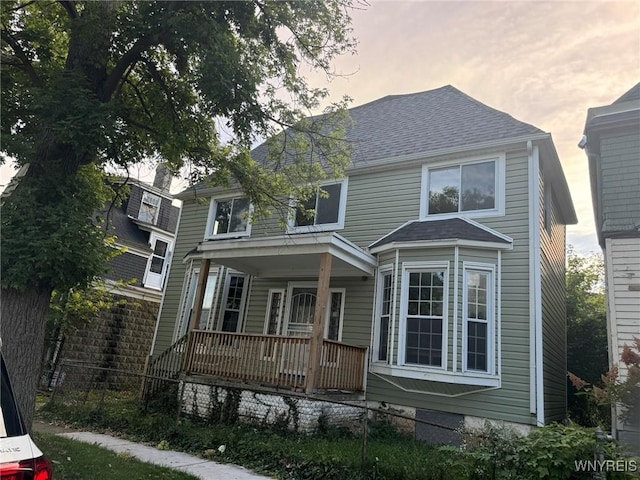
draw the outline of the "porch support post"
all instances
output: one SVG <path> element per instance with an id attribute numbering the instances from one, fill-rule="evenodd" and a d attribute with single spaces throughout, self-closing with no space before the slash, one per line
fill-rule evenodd
<path id="1" fill-rule="evenodd" d="M 199 323 L 203 308 L 203 304 L 210 267 L 211 260 L 207 258 L 202 260 L 201 266 L 199 272 L 195 301 L 187 332 L 189 333 L 199 325 Z"/>
<path id="2" fill-rule="evenodd" d="M 321 257 L 317 291 L 317 296 L 314 314 L 314 320 L 312 334 L 310 341 L 310 347 L 306 378 L 305 393 L 312 393 L 316 388 L 319 379 L 321 354 L 325 328 L 325 322 L 327 306 L 329 298 L 329 288 L 331 275 L 332 255 L 326 251 Z"/>

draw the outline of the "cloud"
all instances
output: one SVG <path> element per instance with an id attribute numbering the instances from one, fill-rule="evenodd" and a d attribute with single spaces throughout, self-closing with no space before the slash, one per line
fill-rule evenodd
<path id="1" fill-rule="evenodd" d="M 640 4 L 636 2 L 581 1 L 577 2 L 538 1 L 448 2 L 373 2 L 369 9 L 353 14 L 354 32 L 360 41 L 358 56 L 341 58 L 335 65 L 340 72 L 358 72 L 351 76 L 334 81 L 329 88 L 338 97 L 348 93 L 357 105 L 388 95 L 421 91 L 451 84 L 480 101 L 551 133 L 565 171 L 580 224 L 568 228 L 569 240 L 585 244 L 584 249 L 597 250 L 585 153 L 576 146 L 582 134 L 588 108 L 611 103 L 639 81 L 640 73 Z"/>

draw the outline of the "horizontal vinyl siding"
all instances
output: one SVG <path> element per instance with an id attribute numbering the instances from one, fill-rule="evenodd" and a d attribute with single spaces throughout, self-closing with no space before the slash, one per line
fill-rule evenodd
<path id="1" fill-rule="evenodd" d="M 513 250 L 502 252 L 502 345 L 502 385 L 500 389 L 469 394 L 452 398 L 422 393 L 406 392 L 373 374 L 369 374 L 367 398 L 373 401 L 381 401 L 417 408 L 431 409 L 527 424 L 536 423 L 529 412 L 529 388 L 530 384 L 529 355 L 530 348 L 529 327 L 529 244 L 528 199 L 528 158 L 525 150 L 507 154 L 506 168 L 505 215 L 500 217 L 482 218 L 475 220 L 513 238 Z M 450 284 L 452 289 L 453 275 L 453 248 L 440 251 L 400 251 L 400 261 L 433 260 L 450 260 Z M 459 303 L 461 298 L 463 260 L 490 263 L 497 261 L 495 251 L 481 251 L 461 248 L 459 258 Z M 388 253 L 380 264 L 393 262 L 393 255 Z M 460 343 L 462 331 L 459 326 L 457 339 Z M 401 288 L 398 288 L 398 309 L 400 304 Z M 453 307 L 451 301 L 448 314 L 452 315 Z M 415 193 L 415 198 L 419 198 L 419 184 Z M 461 304 L 459 304 L 458 315 L 462 314 Z M 397 224 L 403 223 L 404 218 L 399 218 Z M 457 367 L 461 369 L 460 356 Z M 413 173 L 418 180 L 418 172 Z"/>
<path id="2" fill-rule="evenodd" d="M 540 224 L 541 264 L 541 285 L 543 336 L 544 407 L 545 423 L 563 420 L 566 416 L 566 315 L 565 276 L 565 226 L 560 223 L 558 206 L 552 201 L 550 222 L 551 228 L 551 236 L 545 227 L 545 202 L 549 197 L 545 198 L 544 172 L 541 168 L 540 189 L 540 213 L 539 220 Z M 551 199 L 555 198 L 552 194 Z"/>
<path id="3" fill-rule="evenodd" d="M 364 281 L 359 277 L 351 278 L 331 278 L 330 288 L 345 288 L 342 341 L 349 344 L 366 347 L 370 344 L 371 325 L 374 285 L 374 281 L 370 278 Z M 262 334 L 264 330 L 264 324 L 265 320 L 269 289 L 274 288 L 284 289 L 286 294 L 289 283 L 286 279 L 278 280 L 253 278 L 252 282 L 251 297 L 247 312 L 244 332 Z M 291 280 L 295 283 L 303 281 L 317 281 L 315 278 Z M 288 300 L 285 296 L 285 305 Z"/>
<path id="4" fill-rule="evenodd" d="M 612 278 L 607 278 L 609 302 L 613 302 L 615 310 L 615 319 L 617 334 L 617 339 L 614 346 L 616 350 L 613 356 L 613 362 L 619 364 L 621 376 L 626 376 L 626 369 L 620 358 L 624 345 L 633 345 L 634 337 L 640 338 L 640 291 L 629 289 L 633 284 L 633 288 L 640 288 L 640 238 L 628 238 L 624 239 L 607 239 L 607 258 L 611 260 Z"/>
<path id="5" fill-rule="evenodd" d="M 410 220 L 419 219 L 421 182 L 421 166 L 417 165 L 409 168 L 399 168 L 388 171 L 362 174 L 350 176 L 349 180 L 347 206 L 345 218 L 345 228 L 339 233 L 357 244 L 364 247 Z"/>
<path id="6" fill-rule="evenodd" d="M 153 355 L 156 356 L 170 346 L 172 342 L 177 317 L 178 317 L 186 271 L 188 266 L 183 263 L 183 259 L 187 253 L 197 246 L 197 244 L 203 240 L 209 204 L 200 204 L 195 201 L 184 201 L 183 204 L 173 256 L 171 262 L 171 269 L 168 277 L 165 295 L 160 315 Z"/>

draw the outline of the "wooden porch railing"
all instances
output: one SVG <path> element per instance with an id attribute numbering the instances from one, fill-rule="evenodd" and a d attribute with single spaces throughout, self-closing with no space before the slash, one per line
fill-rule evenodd
<path id="1" fill-rule="evenodd" d="M 309 357 L 310 337 L 293 337 L 194 330 L 190 333 L 184 367 L 186 373 L 209 375 L 263 385 L 293 388 L 304 388 Z M 337 342 L 325 340 L 322 349 L 318 389 L 326 390 L 339 390 L 361 392 L 364 388 L 364 374 L 366 362 L 366 348 L 352 346 Z"/>
<path id="2" fill-rule="evenodd" d="M 153 395 L 165 385 L 162 379 L 176 380 L 183 366 L 183 360 L 188 341 L 188 336 L 184 335 L 152 361 L 145 372 L 146 376 L 141 393 L 142 398 L 147 398 Z"/>

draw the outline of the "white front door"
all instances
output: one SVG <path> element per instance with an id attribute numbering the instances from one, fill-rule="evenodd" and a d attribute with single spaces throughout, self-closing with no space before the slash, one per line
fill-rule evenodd
<path id="1" fill-rule="evenodd" d="M 317 287 L 291 287 L 287 305 L 288 314 L 284 335 L 289 336 L 311 336 L 313 325 L 317 295 Z M 324 338 L 337 341 L 341 340 L 342 332 L 342 327 L 344 296 L 344 289 L 330 289 L 330 293 L 326 312 Z"/>
<path id="2" fill-rule="evenodd" d="M 144 280 L 144 286 L 147 287 L 162 290 L 167 269 L 170 259 L 170 240 L 156 235 L 152 234 L 150 238 L 150 244 L 153 252 L 148 262 Z"/>
<path id="3" fill-rule="evenodd" d="M 317 296 L 317 286 L 290 286 L 287 302 L 287 313 L 285 317 L 286 322 L 283 335 L 294 337 L 310 337 L 312 333 Z M 341 340 L 344 298 L 344 289 L 330 289 L 325 324 L 324 338 L 337 341 Z M 282 367 L 283 373 L 298 375 L 305 375 L 308 363 L 309 343 L 302 345 L 293 345 L 283 350 Z"/>

